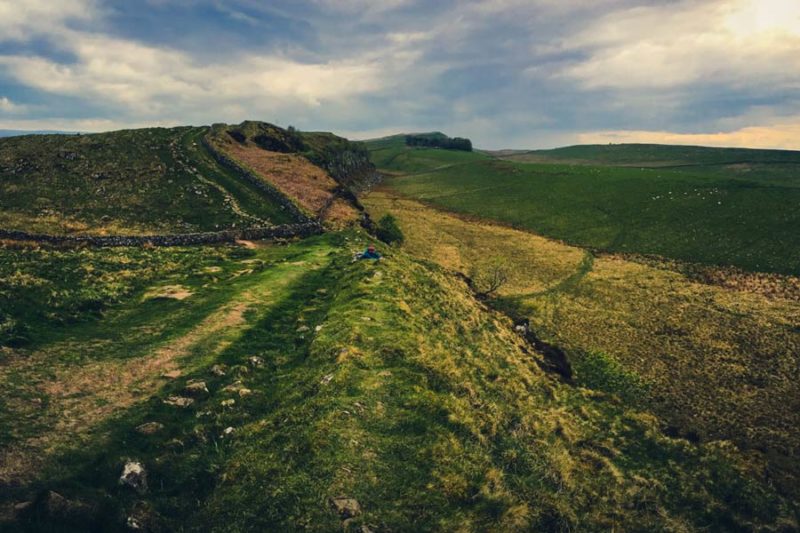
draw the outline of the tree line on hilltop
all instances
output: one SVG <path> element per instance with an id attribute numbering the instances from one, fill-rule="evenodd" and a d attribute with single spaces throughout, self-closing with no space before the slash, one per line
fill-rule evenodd
<path id="1" fill-rule="evenodd" d="M 420 135 L 406 135 L 405 142 L 407 146 L 418 146 L 440 148 L 452 150 L 458 150 L 472 152 L 472 144 L 470 140 L 466 138 L 462 138 L 458 137 L 452 138 L 444 136 L 439 137 L 435 137 Z"/>

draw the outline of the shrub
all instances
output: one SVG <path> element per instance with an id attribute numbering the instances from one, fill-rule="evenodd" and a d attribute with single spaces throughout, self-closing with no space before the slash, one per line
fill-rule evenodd
<path id="1" fill-rule="evenodd" d="M 388 244 L 398 243 L 402 243 L 404 239 L 404 236 L 394 216 L 390 214 L 385 214 L 378 222 L 376 232 L 377 238 Z"/>
<path id="2" fill-rule="evenodd" d="M 491 296 L 507 283 L 509 278 L 509 269 L 507 264 L 500 258 L 495 258 L 472 266 L 469 271 L 468 275 L 471 280 L 473 289 L 478 297 L 483 298 Z"/>

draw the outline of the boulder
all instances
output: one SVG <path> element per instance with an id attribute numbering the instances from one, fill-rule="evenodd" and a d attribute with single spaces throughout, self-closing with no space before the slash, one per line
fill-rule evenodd
<path id="1" fill-rule="evenodd" d="M 260 368 L 264 366 L 264 362 L 263 358 L 256 356 L 252 356 L 248 358 L 248 362 L 252 368 Z"/>
<path id="2" fill-rule="evenodd" d="M 194 403 L 194 399 L 178 396 L 169 396 L 167 399 L 163 400 L 163 403 L 169 405 L 177 407 L 186 408 L 190 406 Z"/>
<path id="3" fill-rule="evenodd" d="M 337 497 L 329 499 L 332 507 L 338 514 L 342 520 L 347 520 L 358 516 L 361 512 L 360 505 L 356 499 L 345 497 Z"/>
<path id="4" fill-rule="evenodd" d="M 136 427 L 136 431 L 144 435 L 152 435 L 158 432 L 164 428 L 163 424 L 156 422 L 146 422 Z"/>
<path id="5" fill-rule="evenodd" d="M 184 388 L 184 392 L 188 395 L 197 397 L 200 396 L 206 396 L 210 393 L 204 381 L 196 380 L 190 380 Z"/>
<path id="6" fill-rule="evenodd" d="M 119 479 L 119 484 L 130 487 L 140 493 L 146 492 L 147 488 L 147 475 L 146 471 L 141 463 L 136 461 L 126 461 Z"/>
<path id="7" fill-rule="evenodd" d="M 227 371 L 227 367 L 226 365 L 218 364 L 214 364 L 211 369 L 211 373 L 216 376 L 221 377 L 225 376 Z"/>

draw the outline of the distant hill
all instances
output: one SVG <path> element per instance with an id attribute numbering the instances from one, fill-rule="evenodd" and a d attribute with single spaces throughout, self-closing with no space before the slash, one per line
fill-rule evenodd
<path id="1" fill-rule="evenodd" d="M 368 143 L 374 163 L 389 175 L 404 176 L 393 184 L 399 192 L 461 213 L 494 219 L 575 244 L 609 251 L 652 254 L 694 262 L 737 266 L 749 270 L 800 274 L 800 241 L 796 229 L 800 224 L 800 152 L 655 145 L 590 145 L 518 153 L 498 152 L 454 154 L 446 151 L 412 149 L 384 139 Z"/>
<path id="2" fill-rule="evenodd" d="M 365 141 L 372 161 L 383 173 L 398 174 L 421 172 L 443 167 L 488 158 L 484 153 L 457 150 L 448 150 L 418 146 L 408 146 L 406 142 L 406 135 L 436 139 L 449 139 L 447 135 L 441 132 L 429 132 L 423 133 L 401 134 Z"/>
<path id="3" fill-rule="evenodd" d="M 731 173 L 737 175 L 754 175 L 761 174 L 779 180 L 790 179 L 800 173 L 800 151 L 735 148 L 723 148 L 694 146 L 647 144 L 611 144 L 609 145 L 579 145 L 547 150 L 517 151 L 499 151 L 487 152 L 492 156 L 511 161 L 531 163 L 560 163 L 582 165 L 598 165 L 653 168 L 690 169 L 694 171 Z"/>
<path id="4" fill-rule="evenodd" d="M 0 129 L 0 137 L 7 137 L 18 136 L 31 135 L 54 134 L 66 134 L 69 135 L 78 133 L 76 132 L 69 132 L 54 130 L 8 130 Z"/>

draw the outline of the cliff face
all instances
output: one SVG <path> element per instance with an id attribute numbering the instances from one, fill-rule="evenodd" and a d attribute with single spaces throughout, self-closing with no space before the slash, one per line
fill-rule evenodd
<path id="1" fill-rule="evenodd" d="M 380 175 L 370 160 L 367 148 L 361 143 L 353 142 L 329 133 L 312 133 L 302 133 L 304 144 L 306 149 L 305 154 L 311 161 L 323 168 L 342 186 L 354 192 L 358 192 L 368 189 L 380 180 Z"/>

